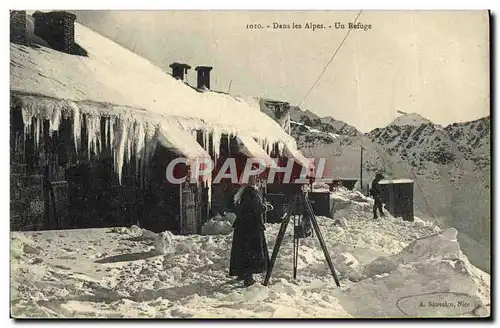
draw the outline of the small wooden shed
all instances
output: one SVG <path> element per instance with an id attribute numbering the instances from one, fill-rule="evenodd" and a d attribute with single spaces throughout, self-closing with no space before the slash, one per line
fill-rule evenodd
<path id="1" fill-rule="evenodd" d="M 329 192 L 319 192 L 309 192 L 309 198 L 315 215 L 328 217 L 333 218 L 334 204 L 334 200 L 330 197 L 331 193 Z"/>
<path id="2" fill-rule="evenodd" d="M 414 221 L 413 191 L 414 185 L 414 181 L 409 179 L 396 179 L 392 180 L 381 180 L 379 183 L 383 202 L 386 206 L 388 212 L 395 217 L 402 217 L 406 221 Z"/>

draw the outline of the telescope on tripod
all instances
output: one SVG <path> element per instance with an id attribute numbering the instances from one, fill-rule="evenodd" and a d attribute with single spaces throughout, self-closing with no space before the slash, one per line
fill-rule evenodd
<path id="1" fill-rule="evenodd" d="M 263 285 L 268 286 L 275 263 L 289 223 L 292 217 L 294 222 L 293 241 L 293 278 L 296 280 L 298 259 L 299 241 L 300 237 L 306 237 L 311 233 L 307 230 L 311 225 L 324 254 L 326 261 L 337 286 L 340 287 L 340 284 L 320 229 L 307 194 L 299 185 L 297 187 L 291 199 L 280 227 L 273 250 L 271 258 Z"/>

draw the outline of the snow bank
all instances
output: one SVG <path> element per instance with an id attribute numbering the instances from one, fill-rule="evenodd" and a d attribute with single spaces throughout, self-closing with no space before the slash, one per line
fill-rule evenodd
<path id="1" fill-rule="evenodd" d="M 333 196 L 345 200 L 345 207 L 336 213 L 335 220 L 324 217 L 317 218 L 325 242 L 340 280 L 341 288 L 337 288 L 317 239 L 312 237 L 299 240 L 297 281 L 292 278 L 293 229 L 289 226 L 285 234 L 269 285 L 265 287 L 258 283 L 248 288 L 242 288 L 242 284 L 227 276 L 232 238 L 232 234 L 177 236 L 163 234 L 164 245 L 173 247 L 164 255 L 155 250 L 159 236 L 136 227 L 126 228 L 31 232 L 13 234 L 13 247 L 19 255 L 25 244 L 32 244 L 40 253 L 27 253 L 11 267 L 11 304 L 13 317 L 73 317 L 92 318 L 113 317 L 168 318 L 275 318 L 320 317 L 331 318 L 350 317 L 487 316 L 490 312 L 490 276 L 472 266 L 460 249 L 455 230 L 449 229 L 436 233 L 436 226 L 432 224 L 416 224 L 388 216 L 375 221 L 371 217 L 370 199 L 364 199 L 354 192 L 341 191 Z M 265 230 L 269 251 L 273 249 L 280 224 L 267 224 Z M 231 216 L 216 218 L 231 224 Z M 255 275 L 257 281 L 262 281 L 264 275 Z M 344 222 L 341 227 L 333 223 L 337 220 Z M 419 307 L 420 300 L 425 304 L 424 308 Z"/>
<path id="2" fill-rule="evenodd" d="M 132 238 L 137 241 L 144 241 L 153 242 L 154 249 L 153 250 L 156 254 L 160 255 L 164 255 L 174 253 L 175 251 L 174 235 L 170 231 L 166 231 L 159 233 L 155 233 L 149 230 L 141 228 L 135 225 L 131 227 L 113 227 L 107 232 L 130 236 Z"/>
<path id="3" fill-rule="evenodd" d="M 159 234 L 158 235 L 155 241 L 155 249 L 157 253 L 163 255 L 170 254 L 175 252 L 173 239 L 173 235 L 171 232 L 167 231 Z"/>
<path id="4" fill-rule="evenodd" d="M 237 216 L 233 213 L 226 213 L 224 216 L 218 215 L 212 218 L 208 221 L 202 226 L 202 235 L 224 235 L 232 233 L 233 229 L 232 226 Z"/>
<path id="5" fill-rule="evenodd" d="M 454 228 L 446 230 L 439 234 L 429 236 L 415 241 L 399 253 L 389 257 L 381 257 L 368 264 L 364 269 L 365 279 L 347 290 L 345 294 L 339 295 L 340 303 L 348 312 L 358 317 L 397 317 L 404 316 L 410 313 L 420 316 L 428 317 L 439 316 L 476 316 L 478 312 L 485 314 L 489 311 L 486 307 L 489 303 L 489 288 L 484 287 L 489 284 L 479 270 L 473 267 L 462 252 L 456 239 L 457 232 Z M 387 303 L 395 305 L 404 298 L 421 296 L 425 295 L 423 304 L 420 309 L 416 308 L 421 303 L 407 305 L 405 309 L 397 306 L 387 309 Z M 455 296 L 449 302 L 453 304 L 446 307 L 430 305 L 430 302 L 442 302 L 440 292 L 451 293 Z M 466 295 L 464 304 L 460 305 L 456 295 Z M 358 302 L 363 302 L 364 306 L 360 307 Z"/>
<path id="6" fill-rule="evenodd" d="M 12 232 L 10 242 L 11 247 L 10 248 L 10 252 L 11 262 L 21 262 L 26 260 L 28 254 L 39 254 L 40 250 L 36 246 L 33 240 L 27 236 L 21 233 L 17 232 Z"/>
<path id="7" fill-rule="evenodd" d="M 334 206 L 335 212 L 336 217 L 343 216 L 342 210 L 347 210 L 348 212 L 355 211 L 365 212 L 369 210 L 373 205 L 373 199 L 364 196 L 361 192 L 357 191 L 351 191 L 345 188 L 339 188 L 329 195 L 334 201 Z"/>

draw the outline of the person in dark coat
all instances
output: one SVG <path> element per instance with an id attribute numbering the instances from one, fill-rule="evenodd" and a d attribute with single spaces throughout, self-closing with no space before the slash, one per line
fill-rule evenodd
<path id="1" fill-rule="evenodd" d="M 244 280 L 244 286 L 250 286 L 256 282 L 253 278 L 253 274 L 266 272 L 269 259 L 268 250 L 264 232 L 265 228 L 263 217 L 266 207 L 257 189 L 257 181 L 256 177 L 252 176 L 248 184 L 241 187 L 238 191 L 235 196 L 236 213 L 237 217 L 233 225 L 234 229 L 230 260 L 229 275 L 238 277 L 238 280 Z"/>
<path id="2" fill-rule="evenodd" d="M 381 173 L 377 173 L 372 183 L 372 186 L 370 190 L 370 195 L 373 197 L 374 201 L 373 211 L 374 219 L 378 219 L 377 210 L 383 218 L 385 215 L 383 211 L 382 202 L 381 192 L 379 183 L 384 177 Z"/>

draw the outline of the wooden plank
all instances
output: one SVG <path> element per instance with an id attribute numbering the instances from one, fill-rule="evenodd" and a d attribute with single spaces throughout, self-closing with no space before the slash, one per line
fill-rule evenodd
<path id="1" fill-rule="evenodd" d="M 181 185 L 181 198 L 180 203 L 181 207 L 181 215 L 180 228 L 181 234 L 193 234 L 198 232 L 198 229 L 201 212 L 201 188 L 195 184 L 190 184 L 186 183 L 186 184 Z"/>

